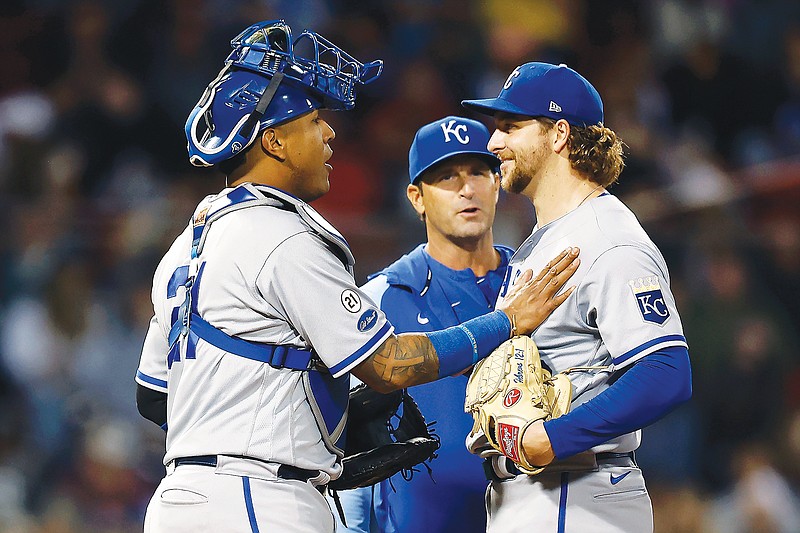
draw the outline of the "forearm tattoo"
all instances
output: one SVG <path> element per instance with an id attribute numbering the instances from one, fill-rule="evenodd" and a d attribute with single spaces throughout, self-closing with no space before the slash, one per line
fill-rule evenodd
<path id="1" fill-rule="evenodd" d="M 371 373 L 374 380 L 388 385 L 403 388 L 435 380 L 438 375 L 439 362 L 435 351 L 427 336 L 417 333 L 397 335 L 386 340 L 378 351 L 373 354 L 363 366 L 365 371 Z"/>

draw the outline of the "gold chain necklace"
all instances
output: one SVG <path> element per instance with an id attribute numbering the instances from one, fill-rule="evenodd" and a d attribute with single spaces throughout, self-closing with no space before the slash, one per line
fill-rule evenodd
<path id="1" fill-rule="evenodd" d="M 576 209 L 581 206 L 584 202 L 588 200 L 591 195 L 596 191 L 602 187 L 602 185 L 598 185 L 588 193 L 575 208 Z"/>

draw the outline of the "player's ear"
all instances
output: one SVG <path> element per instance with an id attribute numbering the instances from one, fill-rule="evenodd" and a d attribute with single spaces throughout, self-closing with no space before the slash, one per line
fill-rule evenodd
<path id="1" fill-rule="evenodd" d="M 421 185 L 409 184 L 407 187 L 407 197 L 412 206 L 419 216 L 423 217 L 425 213 L 425 209 L 423 201 L 423 197 L 421 187 Z"/>
<path id="2" fill-rule="evenodd" d="M 262 149 L 268 154 L 282 161 L 286 159 L 286 140 L 279 129 L 275 128 L 267 128 L 262 133 L 260 137 Z"/>
<path id="3" fill-rule="evenodd" d="M 554 133 L 553 146 L 553 150 L 557 153 L 561 152 L 567 145 L 567 143 L 571 130 L 570 124 L 564 119 L 560 119 L 553 125 L 552 132 Z"/>

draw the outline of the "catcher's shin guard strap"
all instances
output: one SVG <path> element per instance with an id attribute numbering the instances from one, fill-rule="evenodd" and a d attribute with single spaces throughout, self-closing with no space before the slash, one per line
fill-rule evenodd
<path id="1" fill-rule="evenodd" d="M 505 313 L 501 311 L 495 311 L 467 321 L 459 325 L 426 334 L 435 348 L 439 361 L 439 378 L 454 375 L 473 365 L 490 353 L 499 345 L 510 337 L 511 329 L 511 324 Z"/>

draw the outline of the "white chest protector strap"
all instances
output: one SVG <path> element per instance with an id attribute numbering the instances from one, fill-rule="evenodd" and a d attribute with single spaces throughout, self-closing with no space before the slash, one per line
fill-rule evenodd
<path id="1" fill-rule="evenodd" d="M 352 275 L 354 258 L 344 237 L 308 204 L 282 191 L 270 187 L 244 184 L 195 212 L 191 222 L 193 227 L 191 259 L 184 285 L 186 289 L 186 299 L 175 318 L 169 335 L 170 353 L 168 358 L 169 366 L 180 357 L 181 345 L 184 345 L 184 356 L 193 359 L 197 340 L 201 339 L 231 354 L 266 363 L 276 368 L 287 368 L 304 371 L 303 384 L 310 406 L 327 448 L 336 455 L 343 457 L 349 390 L 349 375 L 334 379 L 311 349 L 304 349 L 289 345 L 279 345 L 249 341 L 228 335 L 204 320 L 197 311 L 197 298 L 203 267 L 199 259 L 211 224 L 226 214 L 242 209 L 265 206 L 297 212 L 307 227 L 324 239 Z"/>

